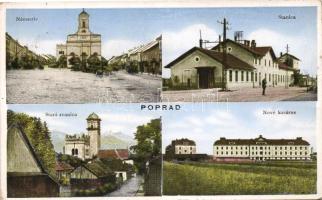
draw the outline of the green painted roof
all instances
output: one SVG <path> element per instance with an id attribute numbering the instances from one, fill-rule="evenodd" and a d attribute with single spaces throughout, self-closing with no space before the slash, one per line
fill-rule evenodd
<path id="1" fill-rule="evenodd" d="M 97 114 L 93 112 L 94 113 L 92 113 L 88 116 L 87 120 L 90 119 L 100 119 L 98 115 Z"/>

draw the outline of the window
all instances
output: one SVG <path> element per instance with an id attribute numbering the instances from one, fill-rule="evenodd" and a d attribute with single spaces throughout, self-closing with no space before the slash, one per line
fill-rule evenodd
<path id="1" fill-rule="evenodd" d="M 254 72 L 251 72 L 251 80 L 253 83 L 254 79 Z"/>
<path id="2" fill-rule="evenodd" d="M 244 81 L 244 71 L 241 71 L 241 81 Z"/>
<path id="3" fill-rule="evenodd" d="M 269 74 L 269 82 L 271 82 L 271 74 Z"/>
<path id="4" fill-rule="evenodd" d="M 257 71 L 255 74 L 255 82 L 257 82 Z"/>
<path id="5" fill-rule="evenodd" d="M 232 82 L 232 70 L 229 70 L 229 81 Z"/>
<path id="6" fill-rule="evenodd" d="M 235 71 L 235 82 L 238 82 L 238 71 Z"/>
<path id="7" fill-rule="evenodd" d="M 259 65 L 261 65 L 261 59 L 259 59 Z"/>
<path id="8" fill-rule="evenodd" d="M 83 21 L 82 24 L 82 28 L 85 28 L 85 21 Z"/>
<path id="9" fill-rule="evenodd" d="M 64 54 L 64 51 L 59 51 L 59 54 Z"/>
<path id="10" fill-rule="evenodd" d="M 269 67 L 271 63 L 269 59 Z"/>
<path id="11" fill-rule="evenodd" d="M 246 75 L 246 81 L 248 82 L 249 81 L 249 77 L 247 76 L 249 76 L 249 72 L 247 70 Z"/>
<path id="12" fill-rule="evenodd" d="M 264 59 L 264 64 L 266 67 L 266 59 Z"/>

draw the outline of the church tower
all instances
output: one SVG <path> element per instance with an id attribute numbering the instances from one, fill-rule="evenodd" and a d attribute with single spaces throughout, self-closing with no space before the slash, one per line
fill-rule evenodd
<path id="1" fill-rule="evenodd" d="M 88 134 L 90 138 L 90 157 L 92 157 L 98 154 L 99 149 L 100 151 L 101 143 L 101 131 L 100 122 L 101 120 L 97 114 L 93 113 L 89 115 L 87 119 L 87 128 Z"/>
<path id="2" fill-rule="evenodd" d="M 78 23 L 78 34 L 88 34 L 90 33 L 89 28 L 89 15 L 83 8 L 83 11 L 79 14 L 78 21 L 79 25 Z"/>

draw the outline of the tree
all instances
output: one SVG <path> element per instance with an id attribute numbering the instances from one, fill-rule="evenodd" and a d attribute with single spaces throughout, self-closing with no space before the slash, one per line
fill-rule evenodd
<path id="1" fill-rule="evenodd" d="M 76 71 L 80 71 L 81 61 L 79 57 L 72 52 L 70 55 L 73 56 L 68 60 L 70 65 L 72 66 L 71 69 L 71 70 Z"/>
<path id="2" fill-rule="evenodd" d="M 90 56 L 87 60 L 88 66 L 89 69 L 87 71 L 94 73 L 95 73 L 99 70 L 101 70 L 101 60 L 99 58 L 97 53 L 94 53 L 94 54 Z"/>
<path id="3" fill-rule="evenodd" d="M 159 119 L 154 119 L 152 120 L 148 123 L 144 125 L 138 126 L 135 134 L 135 138 L 137 141 L 137 145 L 131 147 L 131 149 L 135 151 L 135 156 L 134 158 L 136 162 L 137 166 L 141 172 L 145 169 L 145 165 L 147 161 L 150 161 L 160 156 L 161 154 L 161 118 L 157 118 Z"/>
<path id="4" fill-rule="evenodd" d="M 56 67 L 61 68 L 67 68 L 67 57 L 65 55 L 61 55 L 56 63 Z"/>
<path id="5" fill-rule="evenodd" d="M 12 124 L 18 124 L 23 130 L 27 136 L 35 152 L 44 166 L 45 169 L 53 176 L 55 176 L 55 154 L 54 147 L 51 141 L 50 131 L 49 131 L 46 123 L 41 121 L 41 119 L 39 118 L 29 116 L 23 113 L 16 113 L 8 109 L 7 116 L 7 122 L 9 126 Z"/>

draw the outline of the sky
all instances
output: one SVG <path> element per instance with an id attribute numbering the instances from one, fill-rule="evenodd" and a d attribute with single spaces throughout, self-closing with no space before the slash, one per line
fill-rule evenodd
<path id="1" fill-rule="evenodd" d="M 248 103 L 244 102 L 242 103 L 217 103 L 195 104 L 185 104 L 184 109 L 179 112 L 165 112 L 162 117 L 162 121 L 163 127 L 162 131 L 163 143 L 163 154 L 166 146 L 170 144 L 172 140 L 186 138 L 196 141 L 197 153 L 202 153 L 213 154 L 213 143 L 221 137 L 225 137 L 228 139 L 250 139 L 258 137 L 260 135 L 268 139 L 293 139 L 300 137 L 309 142 L 316 152 L 316 127 L 315 102 L 282 102 Z M 296 111 L 296 115 L 264 115 L 262 110 L 271 111 Z"/>
<path id="2" fill-rule="evenodd" d="M 8 108 L 16 112 L 22 112 L 34 117 L 38 117 L 47 122 L 50 131 L 58 131 L 70 134 L 86 133 L 87 124 L 86 119 L 93 111 L 101 118 L 101 130 L 102 134 L 112 132 L 121 132 L 124 134 L 133 138 L 137 126 L 148 123 L 152 119 L 159 118 L 160 114 L 152 112 L 141 111 L 139 104 L 39 104 L 35 105 L 29 104 L 30 105 L 22 104 L 13 104 L 8 106 Z M 78 115 L 75 117 L 56 117 L 46 116 L 46 113 L 57 113 L 58 115 L 61 113 L 73 113 Z"/>
<path id="3" fill-rule="evenodd" d="M 154 8 L 112 9 L 86 9 L 90 16 L 90 31 L 102 34 L 102 55 L 108 58 L 122 53 L 140 44 L 147 43 L 162 34 L 163 38 L 162 44 L 163 66 L 194 46 L 198 46 L 199 30 L 201 30 L 203 38 L 214 42 L 222 32 L 222 26 L 217 22 L 226 17 L 230 25 L 227 36 L 232 39 L 234 31 L 244 31 L 244 39 L 255 39 L 258 45 L 273 46 L 276 55 L 285 51 L 286 44 L 290 45 L 290 53 L 301 59 L 301 71 L 315 76 L 317 68 L 317 7 L 278 7 L 264 8 Z M 39 53 L 47 53 L 55 55 L 56 44 L 65 42 L 68 34 L 77 32 L 77 18 L 82 9 L 7 9 L 6 31 L 19 41 Z M 37 22 L 17 22 L 15 17 L 38 17 Z M 279 19 L 279 15 L 294 15 L 296 19 L 285 20 Z M 169 77 L 169 71 L 164 70 L 164 77 Z"/>

